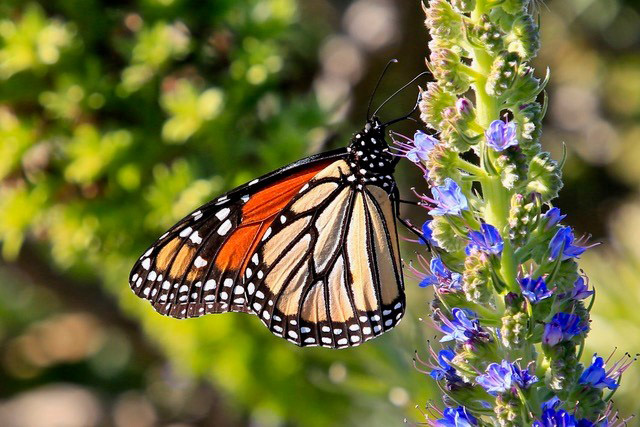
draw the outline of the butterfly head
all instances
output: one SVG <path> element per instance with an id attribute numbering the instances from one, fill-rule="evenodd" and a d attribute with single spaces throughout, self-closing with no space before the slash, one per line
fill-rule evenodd
<path id="1" fill-rule="evenodd" d="M 373 115 L 367 122 L 361 131 L 354 135 L 348 148 L 349 156 L 349 163 L 352 172 L 358 184 L 376 184 L 385 188 L 391 189 L 393 185 L 393 175 L 397 159 L 393 156 L 389 150 L 389 146 L 385 139 L 386 125 Z"/>

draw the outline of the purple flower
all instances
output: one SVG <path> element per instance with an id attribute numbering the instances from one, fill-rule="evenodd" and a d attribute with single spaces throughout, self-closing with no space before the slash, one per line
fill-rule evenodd
<path id="1" fill-rule="evenodd" d="M 439 142 L 437 139 L 419 130 L 414 134 L 413 147 L 408 150 L 405 155 L 407 159 L 414 163 L 418 163 L 426 161 L 428 158 L 429 154 L 433 149 Z"/>
<path id="2" fill-rule="evenodd" d="M 548 230 L 561 222 L 566 216 L 562 214 L 559 208 L 555 207 L 550 209 L 544 214 L 546 221 L 545 229 Z"/>
<path id="3" fill-rule="evenodd" d="M 607 388 L 614 390 L 618 388 L 618 384 L 615 378 L 614 378 L 604 369 L 605 363 L 602 357 L 598 357 L 597 354 L 594 354 L 591 365 L 586 369 L 583 372 L 579 379 L 579 384 L 589 385 L 592 387 L 600 389 Z"/>
<path id="4" fill-rule="evenodd" d="M 574 284 L 574 288 L 572 290 L 568 295 L 570 299 L 577 300 L 581 300 L 590 297 L 595 292 L 592 290 L 588 290 L 588 286 L 585 282 L 584 277 L 579 277 Z"/>
<path id="5" fill-rule="evenodd" d="M 465 250 L 468 256 L 473 250 L 476 250 L 496 255 L 500 255 L 503 249 L 503 240 L 498 231 L 495 227 L 484 222 L 481 226 L 481 231 L 471 231 L 468 236 L 470 241 Z"/>
<path id="6" fill-rule="evenodd" d="M 466 407 L 460 406 L 456 408 L 448 408 L 444 410 L 443 414 L 443 418 L 436 421 L 434 425 L 436 427 L 472 427 L 478 425 L 477 419 L 467 412 Z"/>
<path id="7" fill-rule="evenodd" d="M 533 304 L 535 304 L 553 295 L 552 291 L 547 289 L 546 283 L 542 277 L 534 279 L 527 277 L 519 280 L 522 291 L 522 295 L 526 298 Z"/>
<path id="8" fill-rule="evenodd" d="M 433 236 L 433 232 L 430 226 L 432 220 L 429 220 L 424 223 L 423 224 L 421 229 L 422 233 L 422 238 L 418 239 L 419 244 L 424 245 L 427 243 L 433 246 L 437 246 L 437 244 L 433 239 L 432 234 Z"/>
<path id="9" fill-rule="evenodd" d="M 486 130 L 485 134 L 487 145 L 497 151 L 502 151 L 509 147 L 517 145 L 518 143 L 516 136 L 516 123 L 512 122 L 506 123 L 501 120 L 495 120 L 490 124 L 489 129 Z"/>
<path id="10" fill-rule="evenodd" d="M 439 257 L 435 256 L 431 259 L 430 264 L 431 276 L 426 276 L 419 284 L 420 287 L 426 287 L 432 285 L 438 285 L 450 290 L 462 290 L 462 275 L 459 273 L 453 272 L 447 268 Z"/>
<path id="11" fill-rule="evenodd" d="M 535 375 L 531 375 L 528 370 L 522 370 L 516 362 L 512 363 L 504 359 L 501 364 L 493 363 L 488 366 L 484 374 L 476 377 L 476 382 L 486 390 L 490 394 L 495 395 L 513 390 L 516 386 L 522 389 L 526 389 L 532 384 L 539 380 Z"/>
<path id="12" fill-rule="evenodd" d="M 439 350 L 438 357 L 437 357 L 439 368 L 435 368 L 430 372 L 430 376 L 436 380 L 440 380 L 450 376 L 457 376 L 455 368 L 449 364 L 455 356 L 454 350 L 446 349 Z"/>
<path id="13" fill-rule="evenodd" d="M 545 326 L 542 339 L 543 343 L 550 346 L 554 346 L 560 342 L 567 341 L 574 337 L 588 330 L 588 325 L 583 322 L 578 315 L 561 312 L 554 315 L 551 321 L 547 324 Z"/>
<path id="14" fill-rule="evenodd" d="M 578 246 L 573 244 L 575 239 L 572 228 L 570 227 L 566 226 L 559 229 L 549 243 L 550 253 L 550 259 L 556 259 L 562 252 L 562 261 L 571 258 L 577 258 L 586 251 L 587 247 Z"/>
<path id="15" fill-rule="evenodd" d="M 544 411 L 540 421 L 534 421 L 531 427 L 577 427 L 578 425 L 575 417 L 563 409 L 557 410 L 550 408 Z"/>
<path id="16" fill-rule="evenodd" d="M 432 188 L 432 195 L 437 206 L 430 211 L 431 216 L 452 215 L 460 215 L 463 210 L 468 210 L 468 203 L 460 188 L 456 182 L 450 178 L 446 178 L 443 186 L 436 186 Z"/>
<path id="17" fill-rule="evenodd" d="M 560 403 L 560 402 L 557 396 L 542 404 L 542 415 L 540 420 L 533 422 L 532 427 L 593 427 L 596 425 L 586 419 L 578 420 L 570 413 L 563 409 L 557 409 Z"/>
<path id="18" fill-rule="evenodd" d="M 441 329 L 445 334 L 441 339 L 440 342 L 445 342 L 453 340 L 463 343 L 468 343 L 479 337 L 487 335 L 480 326 L 475 313 L 467 309 L 453 308 L 452 313 L 453 320 L 450 320 L 443 316 L 441 318 L 442 322 Z"/>

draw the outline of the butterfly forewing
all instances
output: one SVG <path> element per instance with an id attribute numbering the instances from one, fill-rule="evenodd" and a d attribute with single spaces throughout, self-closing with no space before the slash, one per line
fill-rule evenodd
<path id="1" fill-rule="evenodd" d="M 130 276 L 130 286 L 139 297 L 148 299 L 158 312 L 178 318 L 195 317 L 210 313 L 218 313 L 230 311 L 251 312 L 247 305 L 245 294 L 240 278 L 249 263 L 250 257 L 278 214 L 310 179 L 332 162 L 330 155 L 317 159 L 309 158 L 253 181 L 204 205 L 180 221 L 145 252 L 135 265 Z"/>
<path id="2" fill-rule="evenodd" d="M 245 275 L 246 291 L 250 306 L 272 332 L 302 346 L 315 345 L 338 348 L 357 345 L 392 328 L 402 316 L 404 309 L 403 282 L 397 250 L 397 237 L 393 207 L 387 192 L 376 186 L 369 185 L 359 189 L 350 183 L 351 170 L 345 161 L 338 160 L 316 175 L 291 201 L 278 215 L 278 220 L 272 223 L 269 234 L 258 246 Z"/>

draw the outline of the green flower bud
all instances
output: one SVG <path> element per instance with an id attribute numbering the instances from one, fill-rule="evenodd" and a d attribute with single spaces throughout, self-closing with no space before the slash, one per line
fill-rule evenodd
<path id="1" fill-rule="evenodd" d="M 449 107 L 443 111 L 443 119 L 444 117 L 443 127 L 440 134 L 440 139 L 443 143 L 457 152 L 462 153 L 466 152 L 474 145 L 480 141 L 480 136 L 475 132 L 469 130 L 469 123 L 475 119 L 475 113 L 472 108 L 470 111 L 461 110 L 457 107 L 455 108 Z M 467 101 L 470 105 L 470 102 L 465 97 L 458 100 L 457 104 L 465 104 L 461 100 Z"/>
<path id="2" fill-rule="evenodd" d="M 462 13 L 467 13 L 472 11 L 475 7 L 475 0 L 451 0 L 453 7 L 457 10 Z"/>
<path id="3" fill-rule="evenodd" d="M 428 28 L 433 39 L 447 40 L 450 44 L 461 38 L 462 32 L 462 18 L 446 0 L 429 0 L 429 8 L 424 9 L 426 17 L 425 22 L 426 27 Z"/>
<path id="4" fill-rule="evenodd" d="M 563 293 L 568 292 L 573 289 L 575 283 L 579 276 L 578 265 L 576 261 L 570 259 L 561 262 L 558 269 L 552 277 L 552 282 L 549 282 L 550 285 L 557 287 L 557 293 Z"/>
<path id="5" fill-rule="evenodd" d="M 447 91 L 436 82 L 431 82 L 427 84 L 427 89 L 422 91 L 419 104 L 419 108 L 421 113 L 421 118 L 424 123 L 438 131 L 442 130 L 443 120 L 444 122 L 443 112 L 446 108 L 454 106 L 457 98 L 454 95 Z"/>
<path id="6" fill-rule="evenodd" d="M 503 345 L 507 348 L 513 350 L 521 348 L 525 341 L 526 333 L 528 329 L 528 321 L 529 319 L 527 314 L 523 312 L 517 312 L 513 314 L 506 314 L 502 319 L 502 325 L 500 331 Z"/>
<path id="7" fill-rule="evenodd" d="M 518 69 L 520 64 L 520 60 L 517 54 L 513 52 L 502 51 L 495 59 L 492 65 L 491 72 L 487 79 L 486 90 L 489 95 L 496 96 L 502 96 L 512 85 L 518 75 Z"/>
<path id="8" fill-rule="evenodd" d="M 430 60 L 427 64 L 434 76 L 445 89 L 458 94 L 466 92 L 470 86 L 470 80 L 469 76 L 464 69 L 465 65 L 461 62 L 460 56 L 450 49 L 442 48 L 431 52 Z"/>
<path id="9" fill-rule="evenodd" d="M 427 180 L 433 185 L 443 185 L 446 178 L 450 178 L 454 180 L 458 181 L 460 177 L 460 173 L 456 165 L 458 157 L 458 153 L 447 146 L 443 144 L 439 144 L 430 151 L 425 165 L 428 171 Z"/>
<path id="10" fill-rule="evenodd" d="M 494 165 L 500 174 L 502 184 L 509 189 L 513 189 L 519 181 L 526 179 L 526 157 L 518 150 L 505 150 L 497 157 Z"/>
<path id="11" fill-rule="evenodd" d="M 550 360 L 547 361 L 549 366 L 546 372 L 545 379 L 548 387 L 555 391 L 561 399 L 564 399 L 568 393 L 568 391 L 575 382 L 577 377 L 579 364 L 576 356 L 574 344 L 570 342 L 558 345 L 553 347 L 553 354 Z"/>
<path id="12" fill-rule="evenodd" d="M 579 395 L 574 399 L 580 402 L 580 404 L 576 406 L 576 411 L 575 416 L 578 418 L 597 419 L 600 414 L 604 413 L 607 405 L 603 398 L 603 390 L 595 387 L 581 387 Z"/>
<path id="13" fill-rule="evenodd" d="M 530 234 L 533 230 L 537 218 L 540 213 L 539 205 L 530 199 L 521 194 L 514 194 L 511 199 L 508 222 L 509 226 L 509 236 L 516 246 L 521 246 L 527 241 Z"/>
<path id="14" fill-rule="evenodd" d="M 583 301 L 577 301 L 574 303 L 573 310 L 573 314 L 574 314 L 580 317 L 585 324 L 588 325 L 589 329 L 585 332 L 584 333 L 585 337 L 589 332 L 590 328 L 590 321 L 589 323 L 590 315 L 589 310 L 588 310 Z"/>
<path id="15" fill-rule="evenodd" d="M 510 33 L 506 36 L 507 44 L 507 49 L 518 54 L 522 60 L 529 60 L 536 56 L 540 47 L 539 30 L 537 25 L 531 15 L 527 13 L 523 13 L 514 19 Z"/>
<path id="16" fill-rule="evenodd" d="M 522 102 L 526 102 L 533 101 L 541 91 L 541 83 L 539 79 L 535 77 L 533 68 L 525 62 L 518 67 L 515 80 L 510 91 L 509 96 L 510 99 Z"/>
<path id="17" fill-rule="evenodd" d="M 556 197 L 563 185 L 562 180 L 562 172 L 557 162 L 553 160 L 548 152 L 542 152 L 533 157 L 529 165 L 529 169 L 527 177 L 528 184 L 526 188 L 529 193 L 540 193 L 543 203 L 549 201 Z"/>
<path id="18" fill-rule="evenodd" d="M 491 53 L 496 54 L 503 50 L 504 46 L 503 42 L 505 35 L 498 26 L 491 21 L 488 15 L 482 15 L 480 24 L 471 26 L 467 28 L 468 37 L 472 44 L 477 44 L 484 47 Z"/>
<path id="19" fill-rule="evenodd" d="M 521 426 L 520 419 L 520 402 L 518 398 L 512 395 L 508 395 L 499 395 L 496 400 L 496 405 L 494 406 L 494 410 L 499 427 L 516 427 Z"/>
<path id="20" fill-rule="evenodd" d="M 462 251 L 468 242 L 458 235 L 450 222 L 443 216 L 436 216 L 431 222 L 430 227 L 432 230 L 432 237 L 438 245 L 441 248 L 448 252 L 455 252 Z M 451 220 L 456 221 L 453 217 Z"/>
<path id="21" fill-rule="evenodd" d="M 543 113 L 542 106 L 536 102 L 521 105 L 513 112 L 514 116 L 514 120 L 517 124 L 517 135 L 519 146 L 527 158 L 531 159 L 540 152 L 541 146 L 539 142 L 542 134 L 542 125 Z"/>
<path id="22" fill-rule="evenodd" d="M 491 300 L 493 293 L 492 284 L 490 259 L 488 255 L 482 252 L 476 251 L 467 256 L 464 266 L 463 279 L 463 290 L 468 300 L 478 304 L 486 304 Z"/>
<path id="23" fill-rule="evenodd" d="M 523 12 L 529 6 L 530 0 L 504 0 L 501 4 L 501 6 L 505 12 L 514 15 Z"/>

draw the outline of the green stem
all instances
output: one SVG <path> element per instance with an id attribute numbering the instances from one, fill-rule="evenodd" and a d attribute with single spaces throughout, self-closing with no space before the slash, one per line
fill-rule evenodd
<path id="1" fill-rule="evenodd" d="M 480 179 L 484 179 L 488 178 L 487 172 L 483 169 L 472 163 L 465 160 L 460 157 L 456 157 L 456 166 L 460 169 L 472 174 L 476 177 Z"/>
<path id="2" fill-rule="evenodd" d="M 485 50 L 476 47 L 473 51 L 473 61 L 471 67 L 476 73 L 474 88 L 476 96 L 476 104 L 477 120 L 482 128 L 487 129 L 492 121 L 498 119 L 501 111 L 498 100 L 488 94 L 486 88 L 487 77 L 490 73 L 494 58 Z M 485 202 L 485 219 L 503 234 L 507 229 L 507 220 L 509 213 L 511 193 L 502 184 L 498 176 L 490 176 L 481 181 L 482 189 Z M 510 291 L 519 291 L 517 280 L 517 261 L 510 241 L 506 238 L 501 259 L 501 267 L 500 272 Z M 487 8 L 486 0 L 477 0 L 475 9 L 472 14 L 472 20 L 479 24 L 480 18 Z M 479 149 L 484 149 L 482 141 Z"/>

